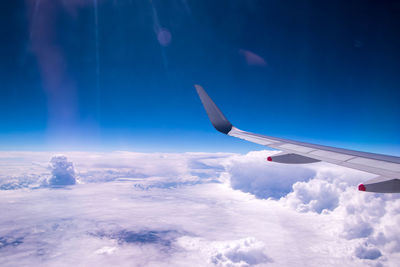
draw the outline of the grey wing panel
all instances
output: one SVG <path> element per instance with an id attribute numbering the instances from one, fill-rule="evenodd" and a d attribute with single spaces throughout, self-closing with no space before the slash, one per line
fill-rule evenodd
<path id="1" fill-rule="evenodd" d="M 269 161 L 271 161 L 280 163 L 291 164 L 305 164 L 319 162 L 320 160 L 300 155 L 299 154 L 289 153 L 290 154 L 286 154 L 271 156 L 266 159 Z"/>

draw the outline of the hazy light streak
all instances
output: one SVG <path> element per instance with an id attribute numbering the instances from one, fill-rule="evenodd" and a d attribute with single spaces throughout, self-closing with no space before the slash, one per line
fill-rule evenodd
<path id="1" fill-rule="evenodd" d="M 32 22 L 34 22 L 38 12 L 40 4 L 41 4 L 41 0 L 36 0 L 35 5 L 34 11 L 32 17 Z M 33 27 L 31 27 L 30 32 L 30 38 L 32 37 L 33 31 Z"/>
<path id="2" fill-rule="evenodd" d="M 97 0 L 93 0 L 94 10 L 95 30 L 95 42 L 96 70 L 96 97 L 97 113 L 97 117 L 101 116 L 100 115 L 100 69 L 99 56 L 100 58 L 99 51 L 99 33 L 98 26 L 99 28 L 98 21 L 98 5 Z"/>
<path id="3" fill-rule="evenodd" d="M 191 15 L 191 10 L 186 0 L 182 0 L 182 4 L 183 4 L 187 12 L 187 13 Z"/>
<path id="4" fill-rule="evenodd" d="M 164 31 L 167 29 L 163 29 L 160 25 L 157 11 L 154 4 L 153 5 L 153 1 L 150 0 L 150 3 L 152 7 L 153 15 L 154 26 L 154 30 L 156 37 L 160 44 L 162 57 L 164 66 L 166 71 L 168 71 L 168 63 L 164 48 L 164 46 L 159 40 L 159 33 L 164 30 Z"/>

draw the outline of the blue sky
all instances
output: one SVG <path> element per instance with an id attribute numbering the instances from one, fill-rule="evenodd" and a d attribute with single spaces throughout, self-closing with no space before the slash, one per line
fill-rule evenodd
<path id="1" fill-rule="evenodd" d="M 274 136 L 374 152 L 400 155 L 400 104 L 400 75 L 400 38 L 398 34 L 400 5 L 394 1 L 336 1 L 332 2 L 308 1 L 140 1 L 97 0 L 97 10 L 91 0 L 58 1 L 45 0 L 39 1 L 9 1 L 2 5 L 0 13 L 0 150 L 120 150 L 153 151 L 222 151 L 243 152 L 263 147 L 224 136 L 214 131 L 207 118 L 193 87 L 195 83 L 201 84 L 233 123 L 242 129 Z"/>

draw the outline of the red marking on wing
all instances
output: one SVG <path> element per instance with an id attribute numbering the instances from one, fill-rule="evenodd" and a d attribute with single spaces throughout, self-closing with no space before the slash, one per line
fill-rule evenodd
<path id="1" fill-rule="evenodd" d="M 361 191 L 366 191 L 366 189 L 364 185 L 362 184 L 361 183 L 358 187 L 358 190 Z"/>

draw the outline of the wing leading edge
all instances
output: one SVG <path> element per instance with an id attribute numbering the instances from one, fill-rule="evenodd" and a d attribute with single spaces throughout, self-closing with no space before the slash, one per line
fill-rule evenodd
<path id="1" fill-rule="evenodd" d="M 200 85 L 194 85 L 210 120 L 215 129 L 225 134 L 282 151 L 279 155 L 268 157 L 268 161 L 290 164 L 303 164 L 323 161 L 346 167 L 363 171 L 378 175 L 377 177 L 359 185 L 359 190 L 363 191 L 385 193 L 400 193 L 400 157 L 351 150 L 327 146 L 308 143 L 268 136 L 243 131 L 233 126 L 216 105 Z"/>

